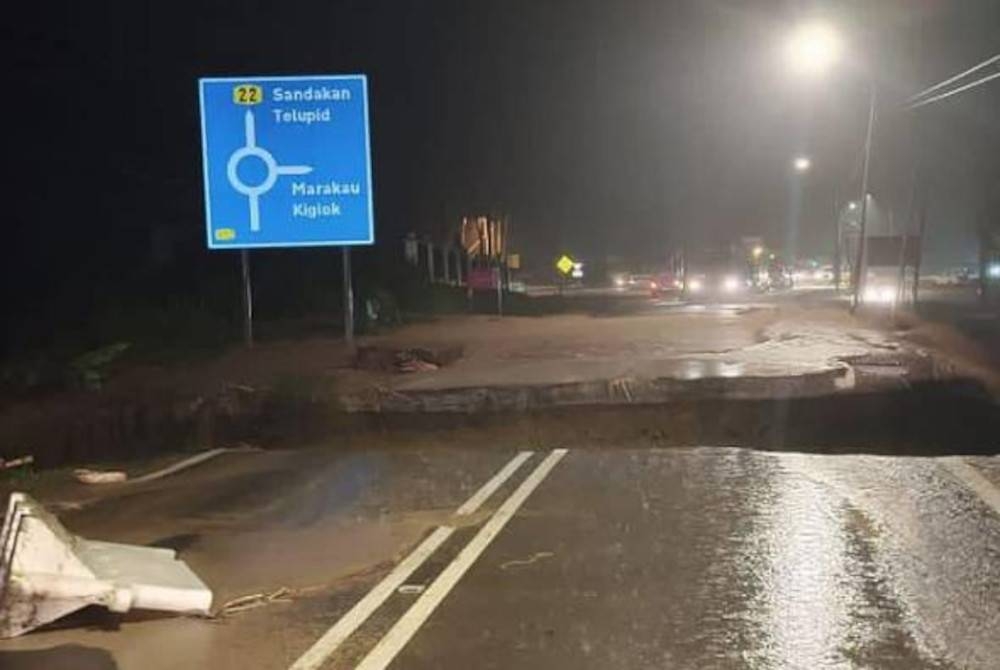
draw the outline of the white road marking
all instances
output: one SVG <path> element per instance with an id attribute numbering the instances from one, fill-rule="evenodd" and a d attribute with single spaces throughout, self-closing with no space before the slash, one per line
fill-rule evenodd
<path id="1" fill-rule="evenodd" d="M 566 449 L 556 449 L 549 454 L 498 509 L 474 537 L 360 663 L 354 670 L 382 670 L 387 667 L 466 572 L 513 516 L 528 497 L 566 453 Z"/>
<path id="2" fill-rule="evenodd" d="M 377 610 L 451 535 L 455 529 L 449 526 L 440 526 L 345 614 L 291 666 L 289 670 L 315 670 L 321 667 L 339 646 L 347 638 Z M 515 456 L 456 511 L 456 515 L 472 514 L 532 455 L 532 451 L 522 451 Z"/>
<path id="3" fill-rule="evenodd" d="M 143 483 L 159 479 L 194 466 L 223 454 L 240 451 L 250 451 L 249 449 L 237 448 L 217 448 L 211 450 L 205 451 L 180 461 L 172 465 L 136 478 L 129 480 L 129 483 Z"/>
<path id="4" fill-rule="evenodd" d="M 1000 515 L 1000 490 L 973 466 L 960 457 L 950 457 L 943 460 L 943 465 L 947 470 L 981 498 L 996 514 Z"/>
<path id="5" fill-rule="evenodd" d="M 456 515 L 462 516 L 472 514 L 477 511 L 482 504 L 532 455 L 531 451 L 521 451 L 510 461 L 492 478 L 485 484 L 456 511 Z"/>
<path id="6" fill-rule="evenodd" d="M 314 670 L 320 668 L 341 643 L 348 637 L 390 596 L 397 590 L 413 572 L 449 538 L 454 531 L 453 527 L 443 526 L 438 528 L 429 536 L 405 559 L 400 563 L 377 585 L 370 591 L 291 666 L 291 670 Z"/>

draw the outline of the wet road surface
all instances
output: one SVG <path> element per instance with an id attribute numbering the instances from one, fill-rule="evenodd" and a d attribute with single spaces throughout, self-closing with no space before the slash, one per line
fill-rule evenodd
<path id="1" fill-rule="evenodd" d="M 256 454 L 238 463 L 220 463 L 131 494 L 127 499 L 112 497 L 63 516 L 70 529 L 107 540 L 176 542 L 182 556 L 218 591 L 217 603 L 241 593 L 293 587 L 295 592 L 272 603 L 215 619 L 93 616 L 0 644 L 0 667 L 76 668 L 288 668 L 393 574 L 417 546 L 447 528 L 444 538 L 332 647 L 324 649 L 317 667 L 340 668 L 993 668 L 1000 651 L 1000 512 L 956 474 L 948 459 L 771 453 L 728 448 L 616 450 L 572 449 L 558 458 L 541 446 L 512 470 L 515 449 L 372 450 L 349 454 L 313 451 Z M 995 484 L 997 456 L 962 460 Z"/>
<path id="2" fill-rule="evenodd" d="M 518 389 L 625 380 L 657 380 L 687 382 L 706 380 L 724 380 L 727 391 L 746 397 L 771 397 L 782 392 L 775 386 L 790 378 L 803 381 L 803 393 L 824 394 L 855 383 L 846 372 L 845 360 L 907 350 L 896 338 L 848 317 L 832 295 L 812 298 L 790 294 L 747 294 L 728 301 L 704 302 L 663 299 L 624 300 L 610 297 L 602 310 L 542 319 L 510 317 L 499 330 L 493 322 L 486 328 L 467 333 L 469 342 L 463 358 L 439 370 L 394 380 L 393 390 L 407 397 L 424 411 L 437 411 L 433 392 L 474 391 L 481 395 L 493 388 Z M 380 405 L 399 409 L 391 397 Z M 450 405 L 462 401 L 448 399 L 437 404 Z M 455 324 L 455 336 L 467 325 Z"/>
<path id="3" fill-rule="evenodd" d="M 670 452 L 572 453 L 522 513 L 524 517 L 499 540 L 391 667 L 406 668 L 478 667 L 482 668 L 733 667 L 796 668 L 849 667 L 993 667 L 1000 646 L 1000 520 L 931 460 L 765 454 L 739 450 L 700 449 Z"/>

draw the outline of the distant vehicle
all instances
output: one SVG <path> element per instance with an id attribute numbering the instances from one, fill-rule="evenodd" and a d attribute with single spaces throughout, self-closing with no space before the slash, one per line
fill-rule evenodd
<path id="1" fill-rule="evenodd" d="M 627 285 L 628 287 L 641 290 L 645 290 L 649 288 L 654 279 L 652 274 L 631 274 L 628 278 Z"/>
<path id="2" fill-rule="evenodd" d="M 960 267 L 950 270 L 948 274 L 954 278 L 954 283 L 961 286 L 967 285 L 979 279 L 979 274 L 977 270 L 966 267 Z"/>
<path id="3" fill-rule="evenodd" d="M 683 287 L 683 280 L 679 274 L 671 271 L 666 271 L 655 275 L 650 280 L 649 287 L 652 297 L 660 297 L 667 295 L 679 293 Z"/>
<path id="4" fill-rule="evenodd" d="M 898 268 L 890 266 L 879 266 L 868 268 L 863 286 L 864 290 L 862 297 L 862 302 L 868 305 L 877 305 L 890 306 L 895 304 L 900 297 Z"/>
<path id="5" fill-rule="evenodd" d="M 792 280 L 796 286 L 817 288 L 832 285 L 834 278 L 833 265 L 826 265 L 796 269 L 791 274 Z"/>
<path id="6" fill-rule="evenodd" d="M 747 292 L 752 285 L 749 275 L 749 269 L 745 260 L 739 258 L 728 248 L 709 248 L 686 254 L 682 284 L 682 296 L 687 299 L 707 299 L 723 297 L 732 297 Z"/>
<path id="7" fill-rule="evenodd" d="M 870 265 L 866 270 L 861 301 L 866 304 L 876 306 L 894 306 L 899 303 L 908 301 L 912 298 L 913 273 L 909 271 L 901 272 L 898 265 Z"/>
<path id="8" fill-rule="evenodd" d="M 978 280 L 979 275 L 978 272 L 967 267 L 953 267 L 945 270 L 939 273 L 926 273 L 921 276 L 921 283 L 940 286 L 966 286 Z M 989 277 L 989 268 L 986 275 Z"/>
<path id="9" fill-rule="evenodd" d="M 777 262 L 773 262 L 767 266 L 761 288 L 764 290 L 788 290 L 794 288 L 795 283 L 793 273 L 784 264 Z"/>
<path id="10" fill-rule="evenodd" d="M 823 265 L 813 271 L 812 278 L 814 280 L 824 284 L 828 284 L 834 281 L 835 274 L 833 265 Z"/>

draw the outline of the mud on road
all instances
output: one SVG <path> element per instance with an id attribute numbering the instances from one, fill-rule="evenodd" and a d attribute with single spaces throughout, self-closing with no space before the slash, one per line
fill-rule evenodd
<path id="1" fill-rule="evenodd" d="M 577 407 L 585 425 L 591 406 L 614 406 L 601 414 L 626 418 L 593 428 L 617 436 L 641 415 L 638 427 L 670 443 L 717 443 L 780 447 L 790 438 L 820 445 L 861 443 L 865 438 L 930 445 L 949 440 L 962 445 L 994 425 L 985 396 L 996 391 L 989 380 L 997 375 L 977 362 L 974 348 L 955 333 L 911 327 L 905 333 L 877 319 L 856 317 L 811 295 L 805 298 L 783 297 L 743 304 L 689 305 L 646 300 L 626 302 L 624 313 L 567 314 L 533 318 L 450 317 L 413 324 L 390 334 L 365 338 L 355 358 L 335 339 L 267 344 L 250 351 L 232 351 L 215 360 L 162 368 L 141 367 L 127 371 L 100 392 L 68 394 L 7 407 L 0 413 L 0 455 L 9 458 L 32 452 L 39 468 L 154 457 L 162 453 L 241 443 L 277 447 L 316 443 L 348 447 L 362 439 L 407 443 L 407 429 L 487 426 L 548 434 L 547 425 L 566 423 L 560 418 Z M 399 375 L 399 353 L 430 352 L 431 370 Z M 830 413 L 818 412 L 813 398 L 830 398 Z M 658 405 L 662 408 L 631 410 L 632 405 Z M 388 363 L 375 364 L 379 351 Z"/>

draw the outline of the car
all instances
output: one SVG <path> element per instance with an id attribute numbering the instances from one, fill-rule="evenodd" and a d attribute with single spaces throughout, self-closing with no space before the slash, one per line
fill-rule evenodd
<path id="1" fill-rule="evenodd" d="M 682 283 L 682 296 L 688 299 L 699 299 L 733 297 L 746 293 L 751 288 L 751 283 L 744 270 L 735 268 L 729 265 L 715 265 L 693 270 L 689 268 Z"/>
<path id="2" fill-rule="evenodd" d="M 763 290 L 788 290 L 794 287 L 795 281 L 792 273 L 787 267 L 779 263 L 773 263 L 767 269 L 763 286 Z"/>
<path id="3" fill-rule="evenodd" d="M 663 272 L 653 276 L 650 280 L 649 285 L 650 292 L 653 297 L 661 297 L 680 292 L 683 287 L 683 283 L 679 275 L 673 272 Z"/>

